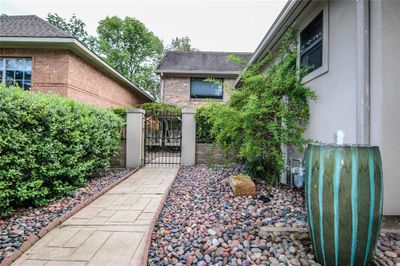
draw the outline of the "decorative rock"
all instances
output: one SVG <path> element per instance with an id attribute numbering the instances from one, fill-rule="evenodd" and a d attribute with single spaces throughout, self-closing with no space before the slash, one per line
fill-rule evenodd
<path id="1" fill-rule="evenodd" d="M 215 246 L 219 246 L 220 244 L 220 243 L 217 239 L 213 239 L 212 242 L 213 245 Z"/>
<path id="2" fill-rule="evenodd" d="M 209 235 L 215 236 L 216 235 L 216 231 L 212 229 L 208 229 L 208 231 L 207 231 Z"/>
<path id="3" fill-rule="evenodd" d="M 216 167 L 212 169 L 204 165 L 198 165 L 193 167 L 182 167 L 175 180 L 152 234 L 152 241 L 149 252 L 148 265 L 172 265 L 181 263 L 188 265 L 254 265 L 321 266 L 316 263 L 307 229 L 304 199 L 304 191 L 292 190 L 282 187 L 278 191 L 257 180 L 257 191 L 268 194 L 270 200 L 266 202 L 252 197 L 234 197 L 229 184 L 229 176 L 237 175 L 243 168 L 238 165 L 230 167 Z M 399 263 L 400 247 L 400 233 L 385 233 L 380 236 L 376 256 L 382 263 L 375 260 L 374 265 L 381 265 L 390 266 Z M 9 245 L 17 241 L 0 232 L 0 242 Z M 385 250 L 395 253 L 397 257 L 391 257 L 384 254 Z M 18 225 L 13 230 L 25 230 Z M 2 255 L 0 250 L 0 260 Z"/>
<path id="4" fill-rule="evenodd" d="M 397 256 L 398 255 L 394 252 L 390 251 L 386 251 L 385 250 L 384 255 L 391 258 L 396 258 Z"/>
<path id="5" fill-rule="evenodd" d="M 280 256 L 279 254 L 279 261 L 283 263 L 286 263 L 287 261 L 287 257 L 285 255 L 281 254 Z"/>
<path id="6" fill-rule="evenodd" d="M 273 257 L 269 257 L 269 259 L 268 259 L 272 264 L 275 263 L 275 264 L 279 263 L 279 260 Z"/>
<path id="7" fill-rule="evenodd" d="M 229 179 L 229 184 L 233 192 L 235 197 L 240 196 L 251 196 L 255 197 L 256 195 L 256 188 L 255 184 L 249 176 L 243 175 L 239 175 L 235 176 L 230 176 Z"/>
<path id="8" fill-rule="evenodd" d="M 288 266 L 301 266 L 300 262 L 296 259 L 292 259 L 288 261 Z"/>

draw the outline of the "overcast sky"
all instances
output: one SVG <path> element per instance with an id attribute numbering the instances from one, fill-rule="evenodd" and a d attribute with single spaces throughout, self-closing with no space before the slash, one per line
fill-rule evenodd
<path id="1" fill-rule="evenodd" d="M 108 16 L 116 15 L 120 17 L 131 16 L 143 22 L 146 26 L 166 43 L 176 36 L 180 37 L 187 36 L 191 38 L 193 47 L 207 51 L 248 51 L 253 52 L 285 4 L 287 0 L 229 1 L 224 0 L 210 1 L 196 1 L 192 0 L 178 1 L 161 0 L 157 1 L 117 0 L 0 0 L 0 13 L 10 15 L 23 15 L 34 14 L 44 18 L 49 12 L 58 14 L 63 17 L 68 18 L 74 13 L 86 23 L 88 32 L 95 35 L 98 21 Z"/>

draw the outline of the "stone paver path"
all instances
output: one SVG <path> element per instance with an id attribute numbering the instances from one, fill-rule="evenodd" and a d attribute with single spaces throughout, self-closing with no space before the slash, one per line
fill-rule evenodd
<path id="1" fill-rule="evenodd" d="M 140 265 L 146 244 L 146 239 L 152 220 L 164 194 L 176 175 L 179 168 L 154 168 L 146 167 L 141 169 L 83 209 L 59 226 L 47 234 L 18 259 L 13 265 L 96 265 Z"/>

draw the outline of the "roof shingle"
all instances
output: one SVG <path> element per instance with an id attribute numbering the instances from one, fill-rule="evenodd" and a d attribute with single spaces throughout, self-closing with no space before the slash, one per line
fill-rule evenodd
<path id="1" fill-rule="evenodd" d="M 247 61 L 252 57 L 252 53 L 222 52 L 194 51 L 189 51 L 185 52 L 179 51 L 169 51 L 161 61 L 156 71 L 161 72 L 165 71 L 170 73 L 177 72 L 203 71 L 208 73 L 219 72 L 238 72 L 242 70 L 243 66 L 229 61 L 227 58 L 228 55 L 233 54 L 243 58 Z"/>
<path id="2" fill-rule="evenodd" d="M 52 37 L 73 38 L 72 35 L 60 29 L 39 17 L 35 15 L 21 16 L 14 16 L 0 15 L 0 36 L 5 37 Z"/>

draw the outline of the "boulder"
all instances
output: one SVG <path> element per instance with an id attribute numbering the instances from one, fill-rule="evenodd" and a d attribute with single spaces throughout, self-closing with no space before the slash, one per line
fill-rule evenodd
<path id="1" fill-rule="evenodd" d="M 255 197 L 256 195 L 256 188 L 255 184 L 249 176 L 243 175 L 239 175 L 235 176 L 230 176 L 229 179 L 229 184 L 233 191 L 235 197 L 238 196 L 251 196 Z"/>

